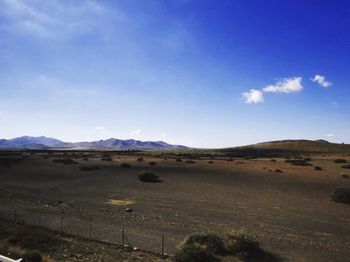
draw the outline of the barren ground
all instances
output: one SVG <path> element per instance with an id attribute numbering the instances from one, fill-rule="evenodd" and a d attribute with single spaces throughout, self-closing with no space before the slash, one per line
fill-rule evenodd
<path id="1" fill-rule="evenodd" d="M 277 162 L 273 162 L 268 159 L 235 159 L 231 161 L 214 159 L 212 163 L 208 163 L 208 159 L 198 160 L 194 163 L 177 162 L 172 158 L 164 159 L 147 156 L 142 163 L 137 162 L 137 156 L 113 156 L 113 162 L 101 161 L 99 155 L 86 161 L 77 158 L 78 164 L 66 165 L 51 161 L 60 157 L 52 155 L 48 158 L 36 153 L 9 167 L 0 166 L 0 216 L 11 220 L 15 215 L 15 207 L 19 219 L 29 224 L 40 224 L 55 230 L 60 230 L 61 216 L 63 232 L 90 237 L 90 222 L 92 218 L 92 237 L 99 240 L 117 243 L 121 243 L 121 231 L 124 226 L 128 244 L 159 253 L 161 249 L 161 235 L 165 237 L 165 252 L 171 254 L 186 236 L 199 232 L 213 232 L 219 234 L 226 234 L 243 228 L 251 234 L 256 235 L 264 248 L 290 261 L 348 261 L 350 256 L 350 206 L 331 201 L 331 195 L 334 189 L 341 187 L 350 187 L 350 179 L 343 178 L 341 174 L 349 174 L 350 170 L 341 168 L 342 164 L 333 163 L 334 158 L 347 158 L 350 162 L 350 156 L 312 156 L 311 164 L 323 167 L 324 171 L 317 171 L 310 167 L 294 166 L 276 158 Z M 137 180 L 137 173 L 144 171 L 153 171 L 161 177 L 162 183 L 143 183 Z M 80 166 L 97 165 L 101 169 L 92 171 L 80 171 Z M 130 168 L 119 167 L 123 161 L 132 164 Z M 134 209 L 131 213 L 124 212 L 127 207 Z M 148 161 L 155 161 L 156 165 L 150 166 Z M 280 168 L 283 172 L 273 172 Z"/>

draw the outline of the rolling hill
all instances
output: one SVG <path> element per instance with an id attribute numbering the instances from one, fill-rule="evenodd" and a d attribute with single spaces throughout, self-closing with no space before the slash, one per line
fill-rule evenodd
<path id="1" fill-rule="evenodd" d="M 280 141 L 276 141 L 264 142 L 245 146 L 230 148 L 226 148 L 219 151 L 227 154 L 238 155 L 264 155 L 268 154 L 271 155 L 288 154 L 293 153 L 297 154 L 310 153 L 326 153 L 332 154 L 336 153 L 345 154 L 350 154 L 350 144 L 344 144 L 332 143 L 325 140 L 282 140 Z"/>

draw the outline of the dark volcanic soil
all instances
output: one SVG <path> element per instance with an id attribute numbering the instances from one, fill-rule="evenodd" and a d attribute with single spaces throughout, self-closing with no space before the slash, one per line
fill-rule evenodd
<path id="1" fill-rule="evenodd" d="M 205 160 L 198 160 L 194 163 L 178 162 L 170 158 L 166 160 L 155 158 L 145 157 L 142 163 L 136 162 L 137 156 L 128 156 L 114 157 L 112 162 L 100 161 L 100 157 L 86 161 L 78 158 L 78 164 L 67 165 L 52 162 L 53 157 L 46 159 L 41 155 L 34 155 L 8 167 L 0 166 L 0 216 L 12 219 L 15 215 L 15 207 L 19 219 L 30 224 L 40 224 L 56 230 L 60 230 L 60 216 L 63 220 L 62 227 L 64 232 L 89 237 L 91 219 L 93 239 L 121 243 L 121 231 L 124 226 L 127 239 L 131 245 L 157 252 L 161 251 L 161 235 L 165 236 L 165 252 L 172 253 L 185 237 L 196 232 L 213 232 L 219 234 L 226 234 L 242 228 L 252 234 L 257 235 L 264 248 L 283 257 L 287 260 L 298 261 L 348 261 L 350 254 L 350 206 L 332 202 L 331 197 L 333 190 L 339 187 L 350 187 L 350 179 L 343 179 L 341 174 L 350 172 L 326 157 L 315 158 L 311 163 L 323 167 L 325 171 L 316 171 L 311 167 L 293 166 L 278 158 L 276 163 L 266 159 L 252 160 L 236 159 L 232 162 L 224 160 L 213 160 L 213 164 Z M 160 183 L 143 183 L 137 180 L 137 173 L 144 171 L 154 171 L 164 181 Z M 98 165 L 101 169 L 90 171 L 80 171 L 80 166 Z M 130 168 L 119 167 L 122 162 L 131 164 Z M 148 161 L 156 161 L 156 166 L 150 166 Z M 125 208 L 132 208 L 133 212 L 125 212 Z M 280 168 L 283 173 L 273 171 Z"/>

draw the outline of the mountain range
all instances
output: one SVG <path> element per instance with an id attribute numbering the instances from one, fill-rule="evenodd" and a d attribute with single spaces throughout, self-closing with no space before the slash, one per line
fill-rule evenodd
<path id="1" fill-rule="evenodd" d="M 0 149 L 93 149 L 102 150 L 106 149 L 117 150 L 136 150 L 141 149 L 145 150 L 178 149 L 187 149 L 187 146 L 177 145 L 173 145 L 166 143 L 162 141 L 142 141 L 130 139 L 126 140 L 111 138 L 106 140 L 102 140 L 89 142 L 66 142 L 53 138 L 43 136 L 37 137 L 25 136 L 11 139 L 0 139 Z"/>

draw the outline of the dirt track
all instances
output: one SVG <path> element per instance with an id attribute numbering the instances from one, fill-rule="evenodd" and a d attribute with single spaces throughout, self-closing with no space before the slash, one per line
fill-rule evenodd
<path id="1" fill-rule="evenodd" d="M 213 160 L 212 165 L 206 160 L 197 160 L 195 164 L 146 157 L 142 163 L 138 163 L 135 156 L 114 157 L 113 162 L 100 161 L 98 157 L 89 161 L 77 160 L 80 164 L 66 165 L 51 162 L 53 158 L 45 159 L 41 156 L 32 156 L 10 167 L 0 167 L 0 215 L 9 218 L 14 217 L 14 208 L 17 208 L 18 217 L 27 223 L 36 224 L 40 223 L 53 229 L 60 229 L 60 215 L 64 216 L 63 227 L 64 231 L 89 237 L 89 218 L 93 219 L 93 237 L 103 241 L 120 242 L 121 236 L 121 228 L 125 226 L 126 234 L 132 245 L 155 251 L 160 251 L 161 234 L 165 235 L 166 252 L 172 253 L 178 244 L 188 235 L 195 232 L 213 232 L 223 234 L 242 228 L 253 234 L 257 234 L 259 240 L 266 249 L 292 261 L 346 261 L 350 256 L 350 206 L 330 201 L 332 191 L 339 187 L 350 187 L 350 179 L 343 179 L 340 174 L 348 172 L 330 159 L 319 159 L 310 163 L 324 167 L 325 171 L 316 171 L 311 167 L 297 167 L 284 163 L 284 159 L 279 159 L 276 163 L 266 159 L 254 160 L 236 159 L 232 162 L 223 160 Z M 163 183 L 142 183 L 137 180 L 137 174 L 144 170 L 152 170 L 161 177 Z M 91 171 L 79 171 L 81 165 L 99 165 L 101 170 Z M 119 166 L 121 162 L 131 163 L 131 168 L 123 168 Z M 125 213 L 125 207 L 132 207 L 135 212 Z M 147 164 L 150 160 L 158 162 L 154 167 Z M 273 172 L 276 168 L 282 169 L 283 173 Z"/>

